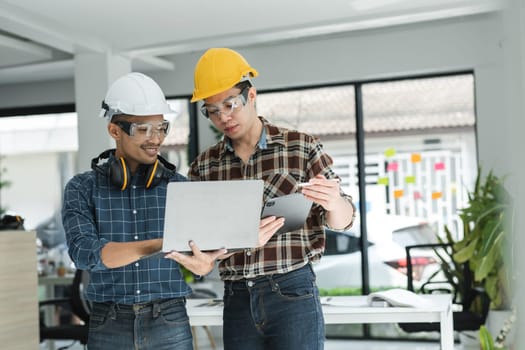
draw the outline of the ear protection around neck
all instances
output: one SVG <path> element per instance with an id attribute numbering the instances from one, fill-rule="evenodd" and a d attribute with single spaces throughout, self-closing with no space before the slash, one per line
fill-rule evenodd
<path id="1" fill-rule="evenodd" d="M 112 184 L 119 188 L 122 191 L 128 187 L 131 176 L 131 172 L 123 157 L 114 158 L 115 149 L 110 149 L 103 152 L 97 157 L 93 158 L 91 162 L 91 168 L 100 174 L 109 178 Z M 158 154 L 157 159 L 154 163 L 147 166 L 144 176 L 145 178 L 145 187 L 149 189 L 158 185 L 163 179 L 167 179 L 174 174 L 176 167 Z M 99 161 L 107 159 L 108 167 L 99 166 Z"/>

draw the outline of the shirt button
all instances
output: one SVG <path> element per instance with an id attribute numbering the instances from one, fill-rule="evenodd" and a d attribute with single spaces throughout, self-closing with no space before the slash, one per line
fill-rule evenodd
<path id="1" fill-rule="evenodd" d="M 132 188 L 135 189 L 136 189 L 136 185 L 133 185 Z"/>
<path id="2" fill-rule="evenodd" d="M 248 281 L 247 283 L 248 287 L 253 287 L 255 283 L 252 281 Z"/>
<path id="3" fill-rule="evenodd" d="M 139 265 L 138 261 L 136 264 L 135 262 L 135 266 L 138 267 Z"/>
<path id="4" fill-rule="evenodd" d="M 137 210 L 133 210 L 133 214 L 137 215 L 135 214 L 137 214 Z"/>
<path id="5" fill-rule="evenodd" d="M 251 254 L 252 254 L 250 250 L 247 250 L 246 253 L 247 256 L 251 256 Z"/>
<path id="6" fill-rule="evenodd" d="M 138 290 L 137 289 L 136 294 L 140 294 L 140 292 L 142 291 Z"/>
<path id="7" fill-rule="evenodd" d="M 135 238 L 133 239 L 138 240 L 138 236 L 137 235 L 133 237 Z"/>

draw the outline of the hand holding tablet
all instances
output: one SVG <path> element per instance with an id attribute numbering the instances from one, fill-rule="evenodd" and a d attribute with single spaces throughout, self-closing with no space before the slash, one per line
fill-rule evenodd
<path id="1" fill-rule="evenodd" d="M 269 216 L 284 217 L 285 221 L 283 226 L 275 233 L 278 234 L 293 231 L 303 227 L 309 214 L 313 202 L 307 199 L 300 193 L 293 193 L 288 195 L 272 198 L 267 201 L 264 205 L 261 217 L 263 218 Z"/>

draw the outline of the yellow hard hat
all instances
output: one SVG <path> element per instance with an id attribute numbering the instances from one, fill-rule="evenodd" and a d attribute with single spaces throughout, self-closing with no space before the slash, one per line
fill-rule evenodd
<path id="1" fill-rule="evenodd" d="M 191 103 L 204 99 L 222 92 L 231 88 L 241 81 L 257 76 L 258 72 L 252 67 L 248 63 L 238 52 L 227 48 L 211 48 L 206 51 L 197 62 L 194 73 L 194 89 Z"/>

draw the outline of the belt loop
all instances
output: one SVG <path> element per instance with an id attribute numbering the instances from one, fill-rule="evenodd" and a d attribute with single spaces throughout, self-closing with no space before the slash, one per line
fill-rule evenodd
<path id="1" fill-rule="evenodd" d="M 153 306 L 152 315 L 153 318 L 157 318 L 160 314 L 161 309 L 160 304 L 159 302 L 154 302 Z"/>
<path id="2" fill-rule="evenodd" d="M 271 287 L 272 292 L 274 292 L 278 291 L 278 287 L 279 287 L 277 282 L 275 282 L 272 275 L 271 275 L 267 276 L 267 277 Z"/>
<path id="3" fill-rule="evenodd" d="M 230 281 L 227 285 L 227 287 L 228 295 L 232 296 L 234 295 L 233 288 L 233 282 Z"/>
<path id="4" fill-rule="evenodd" d="M 117 307 L 118 309 L 118 305 L 114 303 L 112 303 L 109 308 L 109 312 L 108 315 L 110 319 L 115 320 L 117 319 L 116 310 Z"/>

